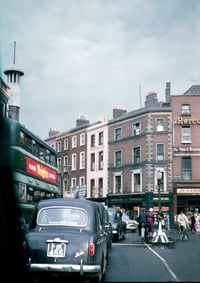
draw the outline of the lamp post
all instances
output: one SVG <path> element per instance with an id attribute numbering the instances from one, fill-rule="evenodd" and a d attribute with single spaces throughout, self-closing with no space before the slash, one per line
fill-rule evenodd
<path id="1" fill-rule="evenodd" d="M 161 209 L 161 201 L 160 190 L 160 186 L 162 178 L 162 172 L 160 172 L 160 169 L 157 173 L 157 182 L 158 186 L 159 200 L 158 206 L 159 208 L 158 210 L 160 213 Z"/>

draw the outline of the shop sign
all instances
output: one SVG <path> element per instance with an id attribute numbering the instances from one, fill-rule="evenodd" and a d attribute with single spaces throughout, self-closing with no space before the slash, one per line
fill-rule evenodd
<path id="1" fill-rule="evenodd" d="M 161 197 L 160 200 L 165 200 L 169 201 L 169 198 L 167 197 Z M 153 200 L 157 200 L 155 201 L 159 200 L 159 197 L 154 197 Z"/>
<path id="2" fill-rule="evenodd" d="M 188 118 L 190 119 L 186 118 L 180 117 L 178 118 L 177 119 L 177 124 L 180 125 L 200 125 L 200 119 Z"/>
<path id="3" fill-rule="evenodd" d="M 200 187 L 199 189 L 189 188 L 178 188 L 177 191 L 178 194 L 200 194 Z"/>
<path id="4" fill-rule="evenodd" d="M 172 150 L 175 152 L 191 152 L 189 153 L 194 152 L 200 152 L 200 147 L 176 147 Z"/>

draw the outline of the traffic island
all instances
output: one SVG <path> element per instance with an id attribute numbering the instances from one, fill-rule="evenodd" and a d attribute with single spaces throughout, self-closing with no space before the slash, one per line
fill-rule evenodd
<path id="1" fill-rule="evenodd" d="M 167 247 L 173 248 L 175 244 L 173 240 L 172 242 L 172 239 L 167 237 L 166 233 L 165 232 L 164 230 L 163 232 L 162 225 L 162 219 L 158 219 L 159 223 L 158 224 L 158 230 L 154 232 L 152 239 L 150 242 L 150 243 L 154 245 L 165 246 L 169 246 Z"/>

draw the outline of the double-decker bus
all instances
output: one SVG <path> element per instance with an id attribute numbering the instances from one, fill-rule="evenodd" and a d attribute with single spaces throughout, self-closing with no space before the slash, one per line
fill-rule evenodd
<path id="1" fill-rule="evenodd" d="M 56 164 L 57 160 L 57 153 L 51 146 L 34 134 L 23 125 L 14 119 L 5 118 L 9 130 L 10 140 L 10 145 L 11 161 L 13 168 L 13 176 L 14 184 L 18 200 L 24 217 L 27 223 L 29 221 L 29 217 L 36 203 L 43 199 L 59 197 L 59 192 L 57 178 L 57 168 Z"/>

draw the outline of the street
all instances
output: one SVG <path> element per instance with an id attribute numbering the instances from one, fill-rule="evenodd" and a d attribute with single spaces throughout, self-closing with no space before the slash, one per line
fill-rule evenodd
<path id="1" fill-rule="evenodd" d="M 142 245 L 141 240 L 137 232 L 135 233 L 127 233 L 125 239 L 118 243 L 113 243 L 112 251 L 109 259 L 107 272 L 103 282 L 200 282 L 199 256 L 200 254 L 200 232 L 193 233 L 189 233 L 189 241 L 186 242 L 179 240 L 178 230 L 174 230 L 167 233 L 168 236 L 171 237 L 174 242 L 174 246 L 170 247 L 165 244 L 161 245 L 156 244 Z"/>

